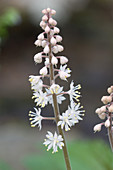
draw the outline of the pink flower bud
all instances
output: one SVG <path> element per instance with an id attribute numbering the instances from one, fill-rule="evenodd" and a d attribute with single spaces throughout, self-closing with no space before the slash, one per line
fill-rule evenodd
<path id="1" fill-rule="evenodd" d="M 51 11 L 51 15 L 55 15 L 56 13 L 56 11 L 52 9 Z"/>
<path id="2" fill-rule="evenodd" d="M 42 12 L 44 14 L 48 13 L 47 12 L 46 9 L 43 9 Z"/>
<path id="3" fill-rule="evenodd" d="M 53 65 L 59 64 L 58 63 L 58 59 L 57 58 L 53 56 L 52 59 L 52 61 L 51 61 Z"/>
<path id="4" fill-rule="evenodd" d="M 113 103 L 112 105 L 110 105 L 109 109 L 108 107 L 109 112 L 113 112 Z"/>
<path id="5" fill-rule="evenodd" d="M 57 25 L 57 22 L 52 18 L 49 19 L 49 24 L 53 25 L 53 26 Z"/>
<path id="6" fill-rule="evenodd" d="M 47 12 L 50 12 L 52 10 L 49 8 L 47 8 Z"/>
<path id="7" fill-rule="evenodd" d="M 46 40 L 43 40 L 42 43 L 42 47 L 45 47 L 47 44 Z"/>
<path id="8" fill-rule="evenodd" d="M 107 119 L 104 124 L 106 128 L 107 126 L 107 129 L 110 125 L 110 121 L 111 120 Z"/>
<path id="9" fill-rule="evenodd" d="M 52 49 L 53 53 L 56 53 L 54 54 L 58 53 L 58 47 L 56 46 L 55 45 Z"/>
<path id="10" fill-rule="evenodd" d="M 51 42 L 52 45 L 56 45 L 56 39 L 53 37 L 52 37 L 50 42 Z"/>
<path id="11" fill-rule="evenodd" d="M 45 54 L 49 53 L 49 46 L 47 44 L 44 49 L 44 53 L 47 53 Z"/>
<path id="12" fill-rule="evenodd" d="M 40 22 L 40 27 L 42 27 L 44 29 L 45 28 L 47 24 L 43 21 Z"/>
<path id="13" fill-rule="evenodd" d="M 58 34 L 60 31 L 60 29 L 56 27 L 55 26 L 53 30 L 55 34 L 56 32 Z"/>
<path id="14" fill-rule="evenodd" d="M 47 21 L 48 19 L 47 15 L 44 15 L 42 18 L 43 21 Z"/>
<path id="15" fill-rule="evenodd" d="M 60 35 L 56 35 L 56 40 L 57 42 L 61 42 L 62 41 L 62 37 Z"/>
<path id="16" fill-rule="evenodd" d="M 59 53 L 60 51 L 61 53 L 64 49 L 65 48 L 61 45 L 57 45 Z"/>
<path id="17" fill-rule="evenodd" d="M 110 95 L 113 91 L 111 87 L 110 86 L 107 90 L 107 91 Z"/>
<path id="18" fill-rule="evenodd" d="M 49 63 L 49 58 L 46 58 L 45 61 L 44 65 L 45 63 L 46 67 Z"/>
<path id="19" fill-rule="evenodd" d="M 42 54 L 40 53 L 36 54 L 34 57 L 34 61 L 37 63 L 41 63 L 42 61 Z"/>
<path id="20" fill-rule="evenodd" d="M 112 101 L 112 97 L 110 96 L 103 96 L 101 99 L 101 101 L 105 104 L 106 104 Z"/>
<path id="21" fill-rule="evenodd" d="M 105 119 L 106 115 L 106 113 L 102 113 L 98 115 L 100 119 Z"/>
<path id="22" fill-rule="evenodd" d="M 47 75 L 48 72 L 46 66 L 44 67 L 40 70 L 40 74 L 43 75 Z"/>
<path id="23" fill-rule="evenodd" d="M 33 43 L 37 46 L 41 46 L 42 45 L 42 41 L 41 40 L 37 40 Z"/>
<path id="24" fill-rule="evenodd" d="M 96 132 L 99 131 L 97 132 L 101 131 L 101 126 L 103 125 L 100 124 L 96 124 L 98 125 L 95 125 L 93 129 L 95 133 Z"/>
<path id="25" fill-rule="evenodd" d="M 95 113 L 100 114 L 101 114 L 101 109 L 99 108 L 97 108 L 95 112 Z"/>
<path id="26" fill-rule="evenodd" d="M 42 32 L 40 35 L 39 33 L 38 40 L 43 40 L 44 38 L 44 36 Z"/>
<path id="27" fill-rule="evenodd" d="M 106 106 L 102 106 L 100 109 L 101 113 L 104 112 L 106 112 Z"/>
<path id="28" fill-rule="evenodd" d="M 48 33 L 50 32 L 50 29 L 48 25 L 45 27 L 45 32 Z"/>
<path id="29" fill-rule="evenodd" d="M 62 56 L 60 58 L 60 62 L 61 64 L 65 64 L 69 61 L 68 60 L 66 57 Z"/>

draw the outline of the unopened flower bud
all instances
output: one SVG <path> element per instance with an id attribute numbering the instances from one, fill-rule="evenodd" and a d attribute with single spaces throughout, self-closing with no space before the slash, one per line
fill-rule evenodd
<path id="1" fill-rule="evenodd" d="M 42 12 L 44 14 L 48 13 L 47 12 L 46 9 L 43 9 Z"/>
<path id="2" fill-rule="evenodd" d="M 52 49 L 53 53 L 56 53 L 54 54 L 58 53 L 58 47 L 56 46 L 55 45 Z"/>
<path id="3" fill-rule="evenodd" d="M 44 67 L 40 70 L 40 74 L 43 75 L 47 75 L 48 72 L 46 66 Z"/>
<path id="4" fill-rule="evenodd" d="M 56 32 L 58 34 L 60 31 L 60 29 L 56 27 L 55 26 L 53 30 L 55 34 Z"/>
<path id="5" fill-rule="evenodd" d="M 64 49 L 65 48 L 61 45 L 57 45 L 59 53 L 60 51 L 61 53 Z"/>
<path id="6" fill-rule="evenodd" d="M 50 32 L 50 29 L 48 25 L 45 27 L 45 32 L 48 33 Z"/>
<path id="7" fill-rule="evenodd" d="M 106 104 L 112 101 L 112 97 L 110 96 L 103 96 L 101 99 L 101 101 L 105 104 Z"/>
<path id="8" fill-rule="evenodd" d="M 113 112 L 113 103 L 112 105 L 110 105 L 109 109 L 108 107 L 109 112 Z"/>
<path id="9" fill-rule="evenodd" d="M 44 38 L 44 36 L 42 32 L 40 35 L 39 33 L 38 40 L 43 40 Z"/>
<path id="10" fill-rule="evenodd" d="M 101 114 L 101 109 L 99 108 L 97 108 L 95 112 L 95 113 L 100 114 Z"/>
<path id="11" fill-rule="evenodd" d="M 44 30 L 47 24 L 43 21 L 40 22 L 40 28 L 41 26 Z"/>
<path id="12" fill-rule="evenodd" d="M 51 11 L 51 15 L 55 15 L 56 13 L 56 11 L 52 9 Z"/>
<path id="13" fill-rule="evenodd" d="M 49 24 L 53 25 L 53 26 L 57 25 L 57 22 L 52 18 L 49 19 Z"/>
<path id="14" fill-rule="evenodd" d="M 100 108 L 101 113 L 106 111 L 106 106 L 103 106 L 101 107 Z"/>
<path id="15" fill-rule="evenodd" d="M 47 8 L 47 12 L 50 12 L 52 10 L 49 8 Z"/>
<path id="16" fill-rule="evenodd" d="M 107 91 L 110 95 L 113 91 L 111 87 L 110 86 L 107 90 Z"/>
<path id="17" fill-rule="evenodd" d="M 42 18 L 43 21 L 47 21 L 48 19 L 47 15 L 44 15 Z"/>
<path id="18" fill-rule="evenodd" d="M 45 54 L 49 53 L 49 46 L 47 44 L 44 49 L 44 53 L 47 53 Z"/>
<path id="19" fill-rule="evenodd" d="M 56 35 L 56 40 L 57 42 L 61 42 L 62 41 L 62 37 L 60 35 Z"/>
<path id="20" fill-rule="evenodd" d="M 110 125 L 110 121 L 111 120 L 107 119 L 104 124 L 106 128 L 107 126 L 107 129 Z"/>
<path id="21" fill-rule="evenodd" d="M 60 62 L 61 64 L 65 64 L 69 61 L 68 60 L 66 57 L 62 56 L 60 58 Z"/>
<path id="22" fill-rule="evenodd" d="M 52 59 L 52 61 L 51 61 L 53 65 L 59 64 L 58 63 L 58 59 L 57 58 L 53 56 Z"/>
<path id="23" fill-rule="evenodd" d="M 96 124 L 98 125 L 95 125 L 93 129 L 95 133 L 96 132 L 99 131 L 97 132 L 101 131 L 101 126 L 103 125 L 100 124 Z"/>
<path id="24" fill-rule="evenodd" d="M 53 36 L 51 39 L 51 43 L 52 45 L 56 45 L 56 40 Z"/>
<path id="25" fill-rule="evenodd" d="M 47 44 L 46 40 L 43 40 L 42 43 L 42 47 L 45 47 Z"/>
<path id="26" fill-rule="evenodd" d="M 42 61 L 42 54 L 40 53 L 36 54 L 34 57 L 34 61 L 37 63 L 41 63 Z"/>
<path id="27" fill-rule="evenodd" d="M 106 115 L 106 113 L 102 113 L 98 115 L 100 119 L 105 119 Z"/>
<path id="28" fill-rule="evenodd" d="M 41 46 L 42 45 L 42 41 L 41 40 L 37 40 L 33 43 L 37 46 Z"/>
<path id="29" fill-rule="evenodd" d="M 45 63 L 43 64 L 48 65 L 49 63 L 49 58 L 46 58 Z"/>

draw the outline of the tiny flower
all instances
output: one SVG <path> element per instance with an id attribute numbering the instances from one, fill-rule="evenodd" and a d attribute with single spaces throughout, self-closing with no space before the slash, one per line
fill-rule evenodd
<path id="1" fill-rule="evenodd" d="M 103 106 L 101 107 L 100 108 L 101 113 L 106 112 L 106 106 Z"/>
<path id="2" fill-rule="evenodd" d="M 99 108 L 97 108 L 95 112 L 95 113 L 100 114 L 101 114 L 101 109 Z"/>
<path id="3" fill-rule="evenodd" d="M 113 112 L 113 104 L 111 105 L 110 105 L 108 109 L 110 111 L 108 112 Z"/>
<path id="4" fill-rule="evenodd" d="M 41 46 L 42 45 L 42 41 L 41 40 L 37 40 L 33 43 L 37 46 Z"/>
<path id="5" fill-rule="evenodd" d="M 43 75 L 47 75 L 48 72 L 46 66 L 44 67 L 40 70 L 40 74 Z"/>
<path id="6" fill-rule="evenodd" d="M 52 9 L 51 11 L 51 15 L 55 15 L 56 13 L 56 11 Z"/>
<path id="7" fill-rule="evenodd" d="M 47 44 L 44 49 L 44 53 L 47 53 L 45 54 L 49 53 L 49 46 Z"/>
<path id="8" fill-rule="evenodd" d="M 42 12 L 44 14 L 48 13 L 47 12 L 46 9 L 43 9 Z"/>
<path id="9" fill-rule="evenodd" d="M 35 107 L 34 110 L 35 108 L 35 112 L 30 111 L 29 114 L 30 118 L 28 119 L 31 120 L 31 127 L 36 127 L 34 126 L 38 125 L 40 131 L 41 129 L 41 122 L 43 118 L 40 114 L 41 114 L 41 110 L 39 107 L 38 111 Z"/>
<path id="10" fill-rule="evenodd" d="M 62 45 L 57 45 L 58 51 L 61 52 L 65 49 L 64 48 Z"/>
<path id="11" fill-rule="evenodd" d="M 41 44 L 43 48 L 44 47 L 47 45 L 47 41 L 45 40 L 43 40 Z"/>
<path id="12" fill-rule="evenodd" d="M 48 33 L 50 32 L 50 27 L 47 25 L 45 28 L 45 32 Z"/>
<path id="13" fill-rule="evenodd" d="M 110 121 L 111 120 L 107 119 L 104 124 L 107 129 L 110 125 Z"/>
<path id="14" fill-rule="evenodd" d="M 70 77 L 70 74 L 68 74 L 72 71 L 68 68 L 67 67 L 66 69 L 67 65 L 61 66 L 63 65 L 60 66 L 59 77 L 63 80 L 68 80 L 66 78 Z"/>
<path id="15" fill-rule="evenodd" d="M 47 21 L 48 19 L 47 15 L 44 15 L 42 18 L 43 21 Z"/>
<path id="16" fill-rule="evenodd" d="M 55 35 L 57 32 L 57 35 L 60 31 L 60 29 L 56 27 L 55 26 L 53 30 Z"/>
<path id="17" fill-rule="evenodd" d="M 101 131 L 101 126 L 103 125 L 100 124 L 96 124 L 98 125 L 95 125 L 93 129 L 95 133 L 96 132 L 99 131 L 97 132 Z"/>
<path id="18" fill-rule="evenodd" d="M 56 35 L 56 37 L 55 37 L 57 42 L 61 42 L 62 41 L 62 37 L 60 35 Z"/>
<path id="19" fill-rule="evenodd" d="M 53 151 L 52 153 L 58 152 L 58 148 L 62 149 L 62 148 L 64 145 L 63 141 L 62 143 L 63 139 L 61 135 L 57 135 L 56 131 L 54 134 L 54 135 L 50 132 L 49 131 L 46 133 L 49 133 L 45 136 L 48 138 L 44 140 L 46 141 L 43 143 L 46 147 L 48 145 L 47 151 L 49 151 L 52 147 Z"/>
<path id="20" fill-rule="evenodd" d="M 67 63 L 68 61 L 68 59 L 66 57 L 62 56 L 60 58 L 60 62 L 62 65 Z"/>
<path id="21" fill-rule="evenodd" d="M 102 113 L 98 115 L 100 119 L 105 119 L 106 115 L 106 113 Z"/>
<path id="22" fill-rule="evenodd" d="M 112 97 L 110 96 L 103 96 L 101 99 L 101 101 L 105 104 L 106 104 L 112 101 Z"/>
<path id="23" fill-rule="evenodd" d="M 35 55 L 34 58 L 35 63 L 41 63 L 42 61 L 42 53 L 39 53 Z"/>
<path id="24" fill-rule="evenodd" d="M 45 61 L 44 65 L 45 64 L 46 67 L 49 63 L 49 58 L 46 58 Z"/>
<path id="25" fill-rule="evenodd" d="M 47 105 L 48 101 L 47 93 L 45 92 L 44 94 L 41 89 L 40 91 L 39 89 L 39 92 L 37 91 L 33 93 L 33 95 L 32 99 L 36 98 L 35 99 L 34 101 L 37 103 L 37 107 L 39 104 L 39 106 L 44 107 Z"/>
<path id="26" fill-rule="evenodd" d="M 110 95 L 113 91 L 113 90 L 110 86 L 107 90 L 107 91 Z"/>
<path id="27" fill-rule="evenodd" d="M 44 38 L 44 36 L 42 32 L 40 35 L 39 33 L 38 40 L 43 40 Z"/>
<path id="28" fill-rule="evenodd" d="M 52 45 L 56 45 L 56 39 L 53 37 L 52 37 L 50 42 L 51 42 Z"/>
<path id="29" fill-rule="evenodd" d="M 47 8 L 47 12 L 50 12 L 52 10 L 49 8 Z"/>
<path id="30" fill-rule="evenodd" d="M 31 84 L 31 89 L 36 90 L 42 90 L 43 82 L 40 78 L 40 76 L 29 76 L 29 80 Z"/>
<path id="31" fill-rule="evenodd" d="M 50 18 L 49 20 L 49 24 L 53 25 L 53 26 L 57 25 L 57 23 L 54 19 Z"/>
<path id="32" fill-rule="evenodd" d="M 58 84 L 53 84 L 50 86 L 50 90 L 52 94 L 55 93 L 57 94 L 60 87 Z"/>
<path id="33" fill-rule="evenodd" d="M 58 59 L 57 58 L 53 56 L 51 62 L 54 66 L 55 65 L 58 64 Z"/>
<path id="34" fill-rule="evenodd" d="M 44 29 L 45 29 L 45 28 L 47 24 L 43 21 L 41 21 L 40 24 L 41 28 Z"/>
<path id="35" fill-rule="evenodd" d="M 77 102 L 78 101 L 80 100 L 78 99 L 81 95 L 80 96 L 80 92 L 76 91 L 78 90 L 82 87 L 81 86 L 79 83 L 77 86 L 74 86 L 74 82 L 72 81 L 70 85 L 70 90 L 66 93 L 68 93 L 70 97 L 70 100 L 71 102 L 74 98 Z"/>
<path id="36" fill-rule="evenodd" d="M 56 53 L 54 54 L 58 53 L 58 47 L 56 46 L 55 45 L 52 49 L 53 53 Z"/>

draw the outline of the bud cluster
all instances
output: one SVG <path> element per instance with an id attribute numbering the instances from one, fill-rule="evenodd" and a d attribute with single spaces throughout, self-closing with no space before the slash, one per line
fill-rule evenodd
<path id="1" fill-rule="evenodd" d="M 70 88 L 68 91 L 64 91 L 62 86 L 61 88 L 60 85 L 56 84 L 55 82 L 58 77 L 63 80 L 67 82 L 67 78 L 71 76 L 71 71 L 68 67 L 67 69 L 68 58 L 64 56 L 60 56 L 56 53 L 61 52 L 65 49 L 64 48 L 61 44 L 62 38 L 59 34 L 60 30 L 57 26 L 56 27 L 57 23 L 52 17 L 56 14 L 56 11 L 52 9 L 48 8 L 42 11 L 43 15 L 41 23 L 40 21 L 40 25 L 43 30 L 43 32 L 38 35 L 37 39 L 34 44 L 37 46 L 41 46 L 43 49 L 42 51 L 34 55 L 34 61 L 36 64 L 39 63 L 44 62 L 44 66 L 39 70 L 39 75 L 33 76 L 35 75 L 29 75 L 29 80 L 31 84 L 31 89 L 33 90 L 33 94 L 32 98 L 36 104 L 36 106 L 40 108 L 34 108 L 35 112 L 30 111 L 29 114 L 31 122 L 31 127 L 35 127 L 37 124 L 40 130 L 42 128 L 41 121 L 45 119 L 46 120 L 55 120 L 57 126 L 57 130 L 60 126 L 61 132 L 63 128 L 67 131 L 73 126 L 81 120 L 83 119 L 80 117 L 85 115 L 81 112 L 84 112 L 84 110 L 80 110 L 84 107 L 80 106 L 79 97 L 81 97 L 80 92 L 78 91 L 81 87 L 81 85 L 74 86 L 73 80 L 70 84 Z M 54 117 L 43 117 L 41 111 L 41 109 L 45 107 L 46 105 L 51 104 L 53 108 L 57 105 L 62 103 L 65 99 L 64 95 L 69 95 L 70 99 L 70 104 L 65 112 L 61 114 L 59 113 L 57 117 L 54 112 Z M 52 153 L 57 152 L 57 148 L 63 149 L 61 148 L 64 147 L 64 139 L 60 132 L 59 134 L 59 129 L 57 135 L 56 131 L 53 135 L 49 130 L 47 133 L 46 138 L 44 143 L 47 147 L 48 144 L 48 150 L 52 148 L 54 152 Z M 50 80 L 49 84 L 44 84 L 44 80 L 45 78 Z M 57 104 L 56 104 L 53 96 L 55 96 L 57 101 L 56 100 Z M 58 68 L 57 69 L 59 63 L 60 67 Z"/>
<path id="2" fill-rule="evenodd" d="M 109 96 L 104 96 L 101 98 L 101 102 L 102 101 L 104 105 L 99 108 L 97 108 L 95 112 L 96 112 L 99 117 L 99 118 L 104 120 L 105 118 L 105 121 L 101 123 L 94 126 L 94 132 L 99 131 L 101 131 L 101 128 L 103 124 L 106 128 L 110 128 L 110 126 L 112 130 L 113 129 L 112 125 L 113 126 L 112 116 L 113 118 L 113 86 L 110 86 L 107 90 L 107 91 L 109 94 Z"/>

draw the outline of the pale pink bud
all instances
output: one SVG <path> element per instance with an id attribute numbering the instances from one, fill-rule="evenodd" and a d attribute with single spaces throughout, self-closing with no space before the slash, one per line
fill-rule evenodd
<path id="1" fill-rule="evenodd" d="M 40 74 L 43 75 L 47 75 L 48 72 L 46 66 L 44 67 L 40 70 Z"/>
<path id="2" fill-rule="evenodd" d="M 65 64 L 69 61 L 68 60 L 66 57 L 62 56 L 60 58 L 60 62 L 61 64 Z"/>
<path id="3" fill-rule="evenodd" d="M 36 54 L 34 57 L 34 61 L 37 63 L 41 63 L 42 61 L 42 54 L 40 53 Z"/>
<path id="4" fill-rule="evenodd" d="M 62 37 L 60 35 L 56 35 L 56 40 L 57 42 L 61 42 L 62 41 Z"/>
<path id="5" fill-rule="evenodd" d="M 104 124 L 106 128 L 107 126 L 107 129 L 110 125 L 110 121 L 111 120 L 107 119 Z"/>
<path id="6" fill-rule="evenodd" d="M 98 115 L 100 119 L 105 119 L 106 115 L 106 113 L 102 113 Z"/>
<path id="7" fill-rule="evenodd" d="M 47 15 L 44 15 L 42 18 L 43 21 L 47 21 L 48 19 Z"/>
<path id="8" fill-rule="evenodd" d="M 111 87 L 110 86 L 107 90 L 107 91 L 110 95 L 113 91 Z"/>
<path id="9" fill-rule="evenodd" d="M 53 30 L 55 34 L 56 32 L 58 34 L 60 31 L 60 29 L 56 27 L 55 26 Z"/>
<path id="10" fill-rule="evenodd" d="M 49 8 L 47 8 L 47 12 L 50 12 L 52 10 Z"/>
<path id="11" fill-rule="evenodd" d="M 51 11 L 51 15 L 55 15 L 56 13 L 56 11 L 52 9 Z"/>
<path id="12" fill-rule="evenodd" d="M 113 104 L 108 108 L 109 112 L 113 112 Z"/>
<path id="13" fill-rule="evenodd" d="M 51 42 L 52 45 L 56 45 L 56 39 L 53 37 L 52 37 L 50 42 Z"/>
<path id="14" fill-rule="evenodd" d="M 55 45 L 52 49 L 53 53 L 56 53 L 54 54 L 58 53 L 58 47 L 56 46 Z"/>
<path id="15" fill-rule="evenodd" d="M 100 109 L 101 113 L 106 111 L 106 106 L 102 106 Z"/>
<path id="16" fill-rule="evenodd" d="M 42 33 L 38 35 L 38 40 L 43 40 L 44 38 L 44 37 L 43 33 Z"/>
<path id="17" fill-rule="evenodd" d="M 42 47 L 45 47 L 47 44 L 46 40 L 43 40 L 42 43 Z"/>
<path id="18" fill-rule="evenodd" d="M 45 54 L 49 53 L 49 46 L 47 44 L 44 49 L 44 53 L 47 53 Z"/>
<path id="19" fill-rule="evenodd" d="M 64 49 L 65 48 L 61 45 L 57 45 L 59 53 L 60 51 L 61 53 Z"/>
<path id="20" fill-rule="evenodd" d="M 96 124 L 98 125 L 95 125 L 93 129 L 95 133 L 96 132 L 99 131 L 97 132 L 101 131 L 101 126 L 103 125 L 100 124 Z"/>
<path id="21" fill-rule="evenodd" d="M 41 40 L 37 40 L 33 43 L 37 46 L 41 46 L 42 45 L 42 41 Z"/>
<path id="22" fill-rule="evenodd" d="M 95 113 L 100 114 L 101 114 L 101 109 L 99 108 L 97 108 L 95 112 Z"/>
<path id="23" fill-rule="evenodd" d="M 106 104 L 112 101 L 112 97 L 110 96 L 103 96 L 101 99 L 101 101 L 105 104 Z"/>
<path id="24" fill-rule="evenodd" d="M 51 61 L 53 65 L 59 64 L 58 63 L 58 59 L 57 58 L 53 56 L 52 59 L 52 61 Z"/>
<path id="25" fill-rule="evenodd" d="M 45 28 L 47 24 L 43 21 L 40 22 L 40 27 L 42 27 L 44 29 Z"/>
<path id="26" fill-rule="evenodd" d="M 48 13 L 47 12 L 46 9 L 43 9 L 42 12 L 44 14 Z"/>
<path id="27" fill-rule="evenodd" d="M 54 25 L 54 26 L 57 25 L 57 22 L 52 18 L 49 19 L 49 24 Z"/>
<path id="28" fill-rule="evenodd" d="M 49 58 L 46 58 L 44 64 L 47 66 L 49 63 Z"/>
<path id="29" fill-rule="evenodd" d="M 45 27 L 45 32 L 48 33 L 50 32 L 50 29 L 48 25 Z"/>

